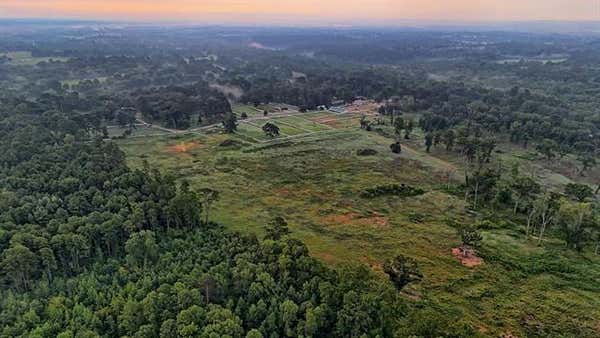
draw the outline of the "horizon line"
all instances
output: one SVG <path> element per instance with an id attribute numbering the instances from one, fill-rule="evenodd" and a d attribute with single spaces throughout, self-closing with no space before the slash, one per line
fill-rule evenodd
<path id="1" fill-rule="evenodd" d="M 141 19 L 121 19 L 95 18 L 55 17 L 51 18 L 35 17 L 4 17 L 0 16 L 0 21 L 34 21 L 57 22 L 78 22 L 101 23 L 138 24 L 169 24 L 204 25 L 233 26 L 247 25 L 260 26 L 265 26 L 280 25 L 279 23 L 269 22 L 254 23 L 246 22 L 221 22 L 214 20 L 208 20 L 204 22 L 200 20 L 188 19 L 169 19 L 163 20 Z M 446 20 L 430 19 L 408 19 L 386 20 L 380 20 L 385 26 L 389 26 L 392 21 L 399 24 L 414 23 L 441 24 L 480 25 L 493 24 L 530 23 L 558 23 L 581 24 L 588 24 L 595 23 L 600 24 L 600 19 L 585 19 L 581 20 L 565 19 L 539 19 L 517 20 L 504 20 L 500 19 L 494 20 L 454 20 L 450 19 Z M 361 24 L 350 23 L 351 19 L 347 21 L 333 22 L 329 23 L 321 22 L 320 24 L 325 26 L 330 25 L 338 25 L 342 24 L 352 26 L 377 26 L 376 22 L 368 22 Z M 311 26 L 313 25 L 300 21 L 296 23 L 289 23 L 286 25 L 295 26 Z"/>

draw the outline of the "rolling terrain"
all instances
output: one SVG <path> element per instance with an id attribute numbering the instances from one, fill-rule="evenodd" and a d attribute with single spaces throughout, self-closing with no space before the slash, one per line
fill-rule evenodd
<path id="1" fill-rule="evenodd" d="M 262 235 L 264 227 L 273 217 L 284 216 L 288 222 L 293 236 L 305 242 L 313 256 L 334 267 L 363 262 L 383 278 L 382 265 L 385 260 L 399 254 L 410 256 L 418 261 L 424 276 L 423 282 L 410 285 L 402 291 L 416 309 L 426 303 L 441 313 L 476 326 L 480 333 L 487 335 L 556 335 L 566 329 L 581 336 L 594 336 L 598 331 L 600 311 L 597 282 L 600 277 L 599 258 L 591 252 L 578 254 L 566 251 L 561 241 L 551 238 L 540 247 L 536 240 L 525 236 L 523 222 L 506 221 L 501 212 L 487 208 L 471 211 L 462 195 L 453 193 L 453 187 L 462 181 L 461 160 L 455 155 L 435 147 L 431 153 L 425 152 L 421 131 L 417 130 L 398 156 L 389 151 L 390 139 L 376 132 L 368 132 L 359 128 L 360 114 L 339 114 L 328 112 L 313 112 L 241 122 L 235 134 L 223 134 L 219 131 L 134 138 L 119 141 L 131 166 L 141 167 L 144 161 L 189 182 L 197 189 L 210 187 L 221 192 L 221 198 L 213 207 L 212 218 L 232 230 Z M 453 223 L 468 224 L 478 223 L 483 230 L 482 264 L 470 267 L 463 265 L 451 252 L 461 244 Z M 525 167 L 534 166 L 542 173 L 548 186 L 560 186 L 571 180 L 553 170 L 541 160 L 526 160 L 514 151 L 510 155 L 498 153 L 505 166 L 515 162 Z M 382 196 L 370 199 L 361 197 L 361 192 L 369 188 L 388 184 L 404 184 L 424 189 L 425 193 L 415 197 Z M 259 127 L 268 120 L 282 127 L 280 137 L 272 138 L 265 135 Z M 376 155 L 358 156 L 360 149 L 375 149 Z"/>

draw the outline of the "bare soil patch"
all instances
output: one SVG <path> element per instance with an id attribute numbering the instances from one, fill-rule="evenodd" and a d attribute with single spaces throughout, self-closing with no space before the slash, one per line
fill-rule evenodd
<path id="1" fill-rule="evenodd" d="M 167 151 L 171 153 L 181 154 L 185 154 L 190 152 L 192 150 L 200 146 L 200 143 L 195 141 L 191 141 L 193 142 L 183 142 L 173 145 L 171 145 L 167 147 Z"/>
<path id="2" fill-rule="evenodd" d="M 381 105 L 375 101 L 369 100 L 357 100 L 352 103 L 345 106 L 346 112 L 352 113 L 370 116 L 375 116 L 379 114 L 378 111 Z"/>
<path id="3" fill-rule="evenodd" d="M 459 247 L 460 248 L 453 248 L 452 251 L 453 256 L 459 260 L 461 264 L 462 264 L 468 267 L 474 267 L 480 265 L 484 262 L 482 258 L 477 256 L 476 255 L 472 250 L 463 250 L 463 249 Z"/>

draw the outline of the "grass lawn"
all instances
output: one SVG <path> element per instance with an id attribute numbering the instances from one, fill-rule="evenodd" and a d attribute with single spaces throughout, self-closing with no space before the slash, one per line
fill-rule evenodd
<path id="1" fill-rule="evenodd" d="M 303 114 L 299 116 L 294 116 L 278 118 L 274 119 L 275 123 L 281 122 L 281 123 L 293 126 L 311 132 L 315 132 L 328 130 L 333 129 L 326 125 L 311 121 L 311 120 L 307 119 Z"/>
<path id="2" fill-rule="evenodd" d="M 294 127 L 293 125 L 285 123 L 279 123 L 280 119 L 271 119 L 267 120 L 261 120 L 257 121 L 249 122 L 248 123 L 254 126 L 259 127 L 262 131 L 262 126 L 268 122 L 269 122 L 278 126 L 282 136 L 293 136 L 306 133 L 311 131 L 309 131 Z"/>
<path id="3" fill-rule="evenodd" d="M 248 105 L 233 105 L 232 108 L 233 112 L 237 114 L 239 119 L 242 113 L 246 113 L 249 117 L 254 117 L 263 116 L 263 111 L 253 107 L 254 106 Z"/>
<path id="4" fill-rule="evenodd" d="M 246 123 L 240 123 L 237 128 L 237 133 L 244 136 L 248 137 L 251 139 L 258 141 L 264 141 L 269 140 L 269 137 L 265 135 L 264 131 L 258 125 Z"/>
<path id="5" fill-rule="evenodd" d="M 472 269 L 461 265 L 451 252 L 460 242 L 455 230 L 446 224 L 447 217 L 463 224 L 474 222 L 474 216 L 467 212 L 462 197 L 444 193 L 442 172 L 458 165 L 452 158 L 425 153 L 417 135 L 399 156 L 389 152 L 390 139 L 358 129 L 358 124 L 346 124 L 357 129 L 332 130 L 264 143 L 250 143 L 248 137 L 263 141 L 268 139 L 259 127 L 240 123 L 237 136 L 220 134 L 132 138 L 118 141 L 133 167 L 139 167 L 145 159 L 153 166 L 187 179 L 197 188 L 208 187 L 221 191 L 221 199 L 215 206 L 210 218 L 234 230 L 262 235 L 263 226 L 275 216 L 285 216 L 294 236 L 305 242 L 314 256 L 329 264 L 363 263 L 379 273 L 385 259 L 401 254 L 416 258 L 424 275 L 423 282 L 409 285 L 404 292 L 417 309 L 420 303 L 427 304 L 443 315 L 470 324 L 484 335 L 499 336 L 503 334 L 549 336 L 564 334 L 568 336 L 591 337 L 600 333 L 600 259 L 590 253 L 578 254 L 564 250 L 560 241 L 550 241 L 542 248 L 533 241 L 525 239 L 520 225 L 512 224 L 485 231 L 481 254 L 485 263 Z M 370 199 L 360 197 L 360 191 L 373 186 L 404 183 L 425 189 L 426 193 L 414 198 L 382 197 Z M 300 117 L 283 119 L 290 124 L 297 122 L 297 129 L 308 129 L 308 123 L 319 123 Z M 230 148 L 219 146 L 226 138 L 246 142 L 244 147 Z M 357 150 L 366 148 L 378 151 L 374 156 L 357 156 Z M 329 113 L 319 113 L 311 119 L 328 117 Z M 341 115 L 341 121 L 356 119 Z"/>

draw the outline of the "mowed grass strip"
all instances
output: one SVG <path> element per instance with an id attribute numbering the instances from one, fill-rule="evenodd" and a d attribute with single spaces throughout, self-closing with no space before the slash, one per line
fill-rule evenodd
<path id="1" fill-rule="evenodd" d="M 312 132 L 326 131 L 332 129 L 329 126 L 312 121 L 306 118 L 302 115 L 298 116 L 293 116 L 278 118 L 274 120 L 277 122 L 282 122 L 286 124 L 295 126 L 298 128 Z"/>
<path id="2" fill-rule="evenodd" d="M 259 141 L 263 141 L 268 140 L 271 138 L 264 134 L 264 132 L 261 128 L 253 124 L 243 122 L 238 125 L 236 133 L 241 135 L 246 136 Z"/>
<path id="3" fill-rule="evenodd" d="M 268 122 L 269 122 L 278 126 L 282 135 L 291 136 L 303 134 L 309 132 L 309 131 L 294 127 L 294 126 L 288 123 L 279 123 L 279 119 L 272 119 L 268 121 L 258 121 L 252 122 L 252 124 L 257 125 L 261 127 Z"/>
<path id="4" fill-rule="evenodd" d="M 248 117 L 256 117 L 263 116 L 263 111 L 254 107 L 250 105 L 235 105 L 232 107 L 232 111 L 238 115 L 238 118 L 240 118 L 241 114 L 245 112 Z"/>

